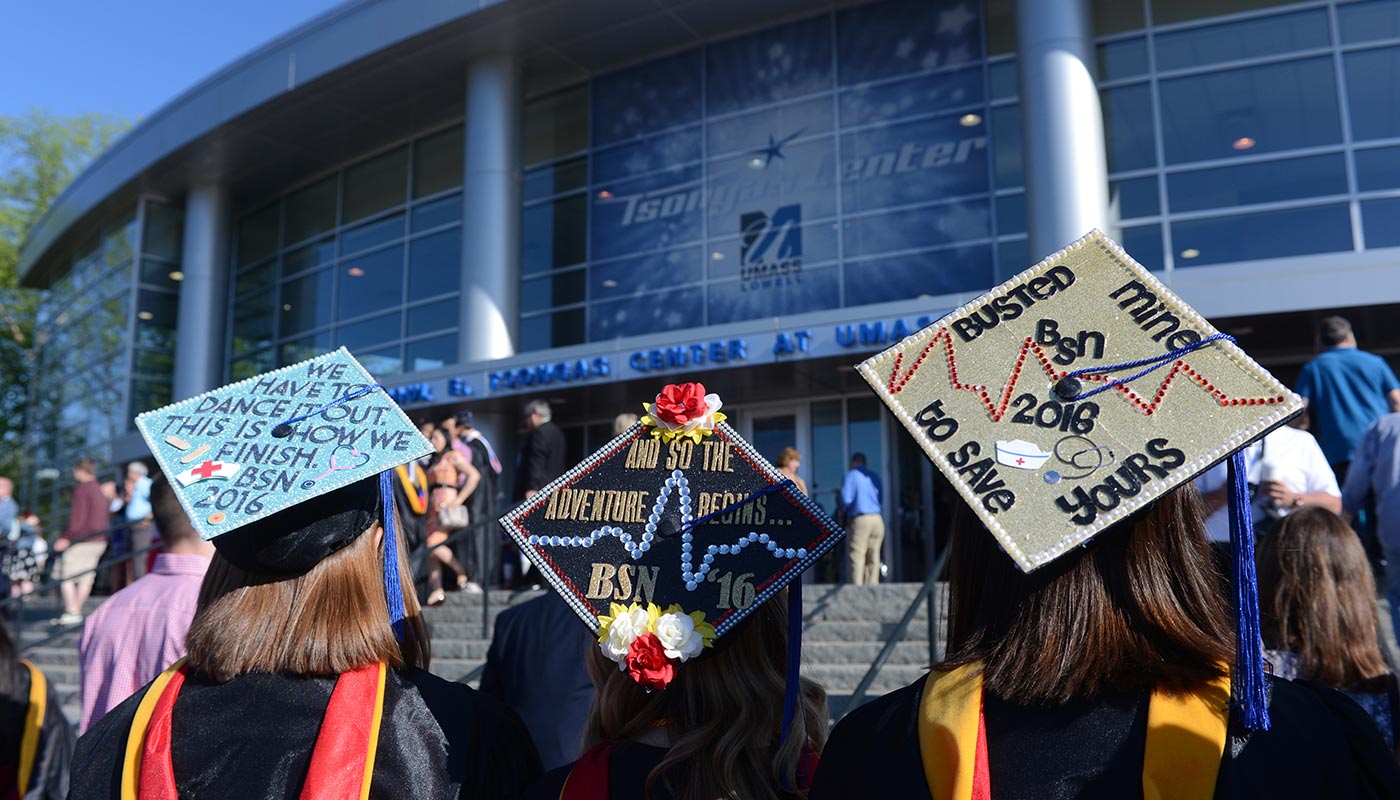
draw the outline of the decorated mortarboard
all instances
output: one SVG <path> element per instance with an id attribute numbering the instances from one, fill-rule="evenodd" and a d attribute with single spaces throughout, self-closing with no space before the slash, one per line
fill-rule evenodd
<path id="1" fill-rule="evenodd" d="M 649 690 L 665 688 L 681 663 L 698 656 L 786 586 L 790 587 L 789 693 L 794 692 L 801 613 L 799 575 L 845 536 L 845 532 L 815 503 L 767 461 L 724 420 L 719 397 L 697 383 L 665 386 L 636 424 L 500 519 L 505 531 L 598 638 L 600 650 Z"/>
<path id="2" fill-rule="evenodd" d="M 337 351 L 244 380 L 138 416 L 135 423 L 201 538 L 212 541 L 226 560 L 247 571 L 274 574 L 300 574 L 356 539 L 378 518 L 384 523 L 387 547 L 396 547 L 389 476 L 396 466 L 432 452 L 430 444 L 382 388 L 343 347 Z M 386 558 L 386 578 L 397 590 L 398 574 Z M 391 610 L 400 598 L 393 591 L 389 595 Z"/>
<path id="3" fill-rule="evenodd" d="M 1241 448 L 1301 411 L 1302 401 L 1109 239 L 1096 231 L 856 367 L 1024 572 L 1045 565 L 1228 457 L 1241 482 L 1245 471 L 1235 461 Z M 1258 653 L 1257 592 L 1254 587 L 1252 539 L 1246 490 L 1241 510 L 1232 498 L 1232 540 L 1235 546 L 1242 661 L 1236 677 L 1248 726 L 1268 727 L 1262 700 L 1262 664 L 1249 663 Z"/>

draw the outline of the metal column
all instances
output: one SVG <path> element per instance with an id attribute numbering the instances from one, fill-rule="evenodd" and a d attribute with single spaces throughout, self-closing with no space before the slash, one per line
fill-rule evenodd
<path id="1" fill-rule="evenodd" d="M 1095 53 L 1088 0 L 1017 0 L 1016 4 L 1030 253 L 1034 261 L 1045 257 L 1095 228 L 1108 231 L 1107 174 L 1101 106 L 1095 80 Z"/>
<path id="2" fill-rule="evenodd" d="M 519 282 L 523 89 L 518 62 L 510 54 L 480 58 L 468 65 L 465 121 L 464 188 L 460 360 L 467 362 L 495 359 L 515 354 L 519 316 Z"/>
<path id="3" fill-rule="evenodd" d="M 186 200 L 181 270 L 185 276 L 180 286 L 173 386 L 173 399 L 179 401 L 215 388 L 221 384 L 228 300 L 228 268 L 230 225 L 227 187 L 217 184 L 190 186 Z"/>

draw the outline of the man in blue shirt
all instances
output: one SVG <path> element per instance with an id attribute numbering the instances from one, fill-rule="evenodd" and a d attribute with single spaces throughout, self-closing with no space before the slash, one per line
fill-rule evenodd
<path id="1" fill-rule="evenodd" d="M 881 550 L 885 532 L 881 509 L 881 486 L 879 476 L 866 467 L 866 456 L 859 452 L 852 455 L 850 471 L 845 475 L 841 490 L 842 507 L 848 519 L 848 544 L 851 583 L 857 585 L 879 583 Z"/>
<path id="2" fill-rule="evenodd" d="M 1321 320 L 1318 336 L 1325 350 L 1304 366 L 1295 389 L 1305 400 L 1310 426 L 1339 481 L 1344 483 L 1356 444 L 1370 424 L 1388 412 L 1400 411 L 1400 382 L 1385 360 L 1376 355 L 1359 350 L 1350 323 L 1342 317 L 1332 316 Z"/>
<path id="3" fill-rule="evenodd" d="M 1392 625 L 1400 636 L 1400 413 L 1390 413 L 1381 417 L 1366 429 L 1355 449 L 1350 471 L 1342 488 L 1342 506 L 1351 515 L 1367 507 L 1368 494 L 1374 497 L 1375 525 L 1376 535 L 1386 558 L 1383 589 L 1390 602 Z"/>

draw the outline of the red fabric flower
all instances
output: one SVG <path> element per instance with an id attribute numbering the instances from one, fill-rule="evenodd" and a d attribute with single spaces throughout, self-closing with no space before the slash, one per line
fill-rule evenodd
<path id="1" fill-rule="evenodd" d="M 657 689 L 663 689 L 674 679 L 674 665 L 664 652 L 664 647 L 656 635 L 650 632 L 646 632 L 633 640 L 625 659 L 625 666 L 630 677 L 642 686 Z"/>
<path id="2" fill-rule="evenodd" d="M 687 383 L 678 385 L 666 385 L 656 397 L 650 412 L 657 419 L 676 426 L 682 426 L 696 418 L 703 417 L 708 411 L 705 387 L 699 383 Z"/>

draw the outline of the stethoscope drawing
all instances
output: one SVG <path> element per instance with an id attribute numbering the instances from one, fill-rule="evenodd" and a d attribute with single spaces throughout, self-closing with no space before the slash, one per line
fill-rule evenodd
<path id="1" fill-rule="evenodd" d="M 304 481 L 299 487 L 304 490 L 311 488 L 321 480 L 335 472 L 354 469 L 367 463 L 368 456 L 353 447 L 341 446 L 334 449 L 329 456 L 330 466 L 325 472 L 314 478 Z M 336 456 L 344 451 L 350 455 L 361 459 L 358 463 L 344 464 L 338 464 Z"/>
<path id="2" fill-rule="evenodd" d="M 1106 446 L 1099 446 L 1086 437 L 1079 435 L 1069 435 L 1057 441 L 1052 449 L 1056 459 L 1082 472 L 1070 476 L 1053 470 L 1044 473 L 1043 478 L 1048 483 L 1053 484 L 1063 480 L 1078 480 L 1087 477 L 1100 469 L 1116 463 L 1116 458 L 1111 449 Z M 1085 446 L 1066 456 L 1060 449 L 1070 442 L 1080 442 Z M 1080 463 L 1082 457 L 1085 463 Z"/>

